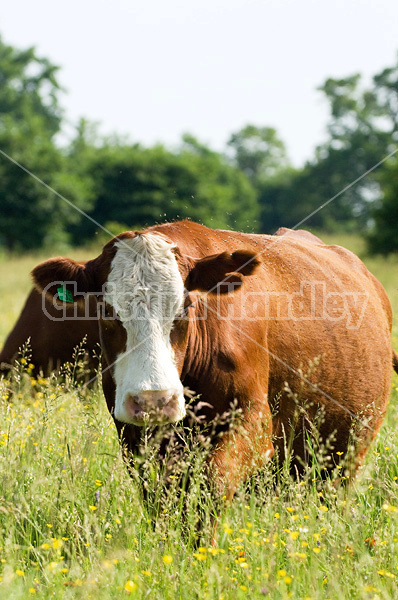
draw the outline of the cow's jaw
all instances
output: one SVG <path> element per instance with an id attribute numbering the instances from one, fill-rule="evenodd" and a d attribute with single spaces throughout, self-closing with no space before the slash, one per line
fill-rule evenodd
<path id="1" fill-rule="evenodd" d="M 117 420 L 138 425 L 151 424 L 160 424 L 178 421 L 185 417 L 185 404 L 183 389 L 175 363 L 173 349 L 170 342 L 170 333 L 176 316 L 180 314 L 183 305 L 184 287 L 173 249 L 173 245 L 159 234 L 146 233 L 115 243 L 116 250 L 108 277 L 105 293 L 105 300 L 115 308 L 126 331 L 127 339 L 125 350 L 117 357 L 114 367 L 114 377 L 116 388 L 114 416 Z"/>

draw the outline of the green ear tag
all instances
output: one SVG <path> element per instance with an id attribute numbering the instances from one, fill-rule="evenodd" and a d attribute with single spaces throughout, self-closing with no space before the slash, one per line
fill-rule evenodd
<path id="1" fill-rule="evenodd" d="M 73 303 L 74 302 L 72 293 L 68 290 L 66 288 L 64 284 L 63 287 L 61 287 L 57 288 L 58 295 L 58 299 L 65 302 L 69 303 Z"/>

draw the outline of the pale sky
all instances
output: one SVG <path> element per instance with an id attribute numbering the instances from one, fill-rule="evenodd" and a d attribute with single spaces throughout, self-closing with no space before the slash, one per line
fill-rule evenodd
<path id="1" fill-rule="evenodd" d="M 324 139 L 328 107 L 316 88 L 328 77 L 343 77 L 360 71 L 367 77 L 395 63 L 398 49 L 398 0 L 189 0 L 71 0 L 62 3 L 51 0 L 10 0 L 3 3 L 0 13 L 0 32 L 5 42 L 20 48 L 35 45 L 39 53 L 61 67 L 58 79 L 68 92 L 60 98 L 69 122 L 74 123 L 82 116 L 102 123 L 101 132 L 127 134 L 132 141 L 150 145 L 159 141 L 171 147 L 177 145 L 183 132 L 190 132 L 217 150 L 223 150 L 231 133 L 250 123 L 275 127 L 287 146 L 290 158 L 298 166 L 312 156 L 315 146 Z"/>

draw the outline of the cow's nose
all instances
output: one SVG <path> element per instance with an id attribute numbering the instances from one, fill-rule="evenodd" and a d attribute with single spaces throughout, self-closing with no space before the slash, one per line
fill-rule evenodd
<path id="1" fill-rule="evenodd" d="M 147 423 L 159 424 L 171 422 L 176 422 L 184 418 L 186 414 L 184 396 L 176 390 L 161 390 L 159 391 L 143 391 L 136 394 L 127 393 L 123 405 L 123 410 L 118 413 L 115 410 L 115 418 L 119 420 L 140 425 Z"/>
<path id="2" fill-rule="evenodd" d="M 168 403 L 176 394 L 172 391 L 164 390 L 159 391 L 143 391 L 138 394 L 133 396 L 133 400 L 139 404 L 142 407 L 148 406 L 149 407 L 162 407 Z"/>

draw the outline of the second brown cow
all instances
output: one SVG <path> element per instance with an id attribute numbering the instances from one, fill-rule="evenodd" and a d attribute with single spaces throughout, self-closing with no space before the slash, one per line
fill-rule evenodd
<path id="1" fill-rule="evenodd" d="M 85 343 L 82 347 L 85 352 L 86 362 L 84 379 L 87 381 L 95 377 L 100 352 L 98 322 L 95 314 L 92 310 L 89 320 L 85 318 L 85 312 L 79 306 L 73 307 L 64 306 L 62 312 L 49 300 L 38 293 L 36 289 L 32 289 L 27 298 L 25 304 L 17 321 L 6 339 L 0 354 L 0 374 L 7 375 L 18 357 L 24 345 L 28 342 L 28 353 L 34 366 L 32 374 L 36 376 L 40 374 L 47 376 L 53 371 L 58 369 L 65 363 L 73 363 L 75 350 L 85 338 Z M 73 318 L 78 315 L 78 319 Z"/>

